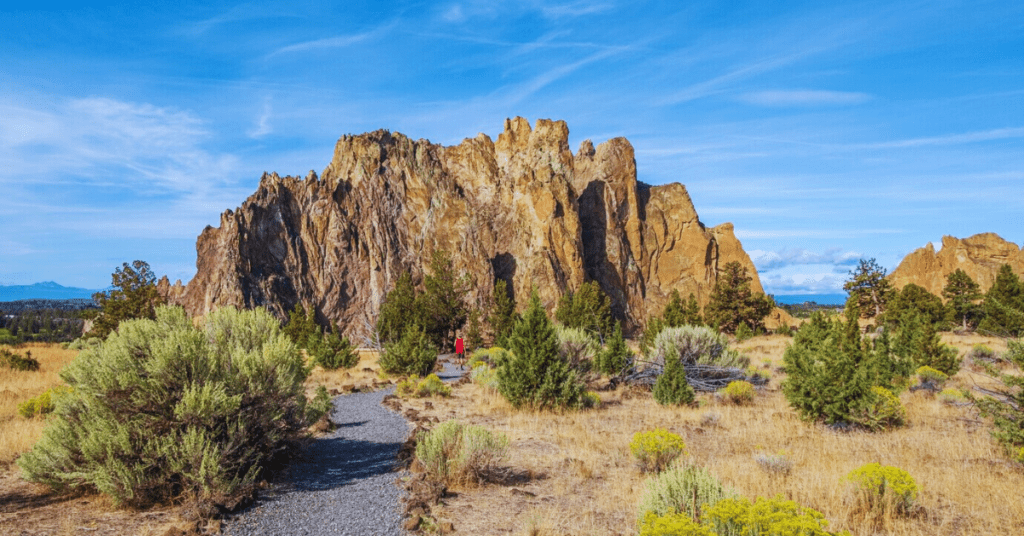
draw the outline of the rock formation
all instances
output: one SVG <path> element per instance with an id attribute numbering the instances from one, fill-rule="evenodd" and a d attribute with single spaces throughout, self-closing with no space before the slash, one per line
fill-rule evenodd
<path id="1" fill-rule="evenodd" d="M 947 236 L 942 237 L 942 248 L 937 253 L 931 243 L 908 254 L 888 277 L 897 289 L 912 283 L 922 287 L 940 297 L 948 276 L 957 269 L 962 269 L 978 284 L 983 292 L 991 287 L 1002 264 L 1009 264 L 1012 270 L 1019 275 L 1024 275 L 1024 251 L 1014 243 L 1005 240 L 995 233 L 982 233 L 963 239 Z"/>
<path id="2" fill-rule="evenodd" d="M 484 133 L 449 148 L 382 130 L 356 136 L 346 135 L 337 142 L 332 161 L 319 177 L 312 171 L 305 179 L 265 173 L 256 192 L 237 209 L 222 214 L 219 228 L 207 227 L 197 241 L 197 274 L 186 287 L 160 282 L 164 295 L 196 316 L 223 305 L 264 306 L 283 319 L 297 301 L 314 308 L 320 321 L 337 323 L 348 333 L 359 333 L 376 317 L 381 301 L 404 271 L 420 282 L 434 250 L 447 250 L 470 278 L 473 289 L 467 299 L 480 307 L 489 300 L 495 280 L 505 279 L 523 308 L 533 286 L 550 312 L 564 292 L 578 288 L 585 280 L 596 280 L 612 300 L 614 314 L 633 331 L 651 314 L 660 314 L 673 288 L 685 297 L 691 293 L 704 305 L 723 264 L 738 260 L 753 277 L 752 288 L 763 293 L 754 267 L 727 223 L 708 229 L 701 223 L 683 184 L 651 186 L 638 182 L 633 147 L 621 137 L 595 147 L 588 139 L 573 156 L 568 144 L 568 128 L 563 121 L 538 120 L 534 129 L 524 118 L 509 119 L 495 143 Z"/>

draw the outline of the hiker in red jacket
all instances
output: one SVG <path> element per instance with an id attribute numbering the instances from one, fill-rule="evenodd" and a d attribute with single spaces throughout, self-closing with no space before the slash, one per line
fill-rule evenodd
<path id="1" fill-rule="evenodd" d="M 465 360 L 464 343 L 462 337 L 458 337 L 455 343 L 456 353 L 455 357 L 459 365 L 461 371 L 464 367 Z"/>

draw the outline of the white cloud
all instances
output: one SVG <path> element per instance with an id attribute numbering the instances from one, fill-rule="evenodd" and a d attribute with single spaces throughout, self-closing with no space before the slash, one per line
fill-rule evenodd
<path id="1" fill-rule="evenodd" d="M 776 251 L 754 250 L 748 252 L 751 259 L 759 271 L 769 271 L 788 266 L 799 265 L 816 265 L 847 266 L 854 265 L 863 256 L 859 253 L 852 251 L 844 251 L 840 248 L 832 248 L 820 253 L 809 251 L 805 249 L 794 248 Z"/>
<path id="2" fill-rule="evenodd" d="M 741 101 L 756 105 L 776 107 L 797 106 L 812 106 L 845 105 L 859 104 L 871 99 L 871 96 L 865 93 L 817 90 L 771 90 L 745 93 L 739 97 Z"/>
<path id="3" fill-rule="evenodd" d="M 1024 138 L 1024 127 L 1015 127 L 1011 128 L 1002 128 L 956 134 L 937 136 L 914 138 L 884 142 L 851 145 L 851 147 L 861 149 L 913 148 L 915 147 L 960 145 L 964 144 L 1007 139 Z"/>
<path id="4" fill-rule="evenodd" d="M 247 135 L 252 138 L 261 138 L 273 132 L 273 129 L 269 122 L 272 111 L 270 100 L 266 99 L 264 102 L 262 112 L 258 118 L 255 126 L 247 132 Z"/>

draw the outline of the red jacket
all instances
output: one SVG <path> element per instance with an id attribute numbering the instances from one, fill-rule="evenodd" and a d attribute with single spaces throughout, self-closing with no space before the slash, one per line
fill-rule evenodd
<path id="1" fill-rule="evenodd" d="M 456 354 L 460 354 L 464 353 L 464 348 L 463 339 L 461 338 L 457 338 L 456 341 Z"/>

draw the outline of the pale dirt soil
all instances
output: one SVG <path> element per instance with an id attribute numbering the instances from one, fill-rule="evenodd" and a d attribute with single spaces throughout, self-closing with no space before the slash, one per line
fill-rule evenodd
<path id="1" fill-rule="evenodd" d="M 1023 469 L 1007 462 L 989 434 L 992 425 L 980 419 L 971 408 L 946 406 L 924 391 L 900 395 L 908 413 L 909 427 L 885 433 L 840 433 L 800 421 L 778 390 L 783 351 L 791 338 L 757 337 L 738 345 L 760 369 L 767 364 L 774 377 L 751 406 L 734 406 L 701 394 L 702 408 L 664 408 L 653 402 L 648 392 L 622 388 L 600 393 L 604 403 L 601 409 L 560 414 L 513 411 L 500 397 L 472 384 L 457 387 L 451 400 L 433 399 L 429 410 L 421 400 L 403 401 L 403 406 L 419 410 L 422 417 L 454 418 L 509 435 L 512 447 L 501 481 L 457 489 L 433 511 L 439 521 L 452 521 L 457 534 L 601 535 L 636 534 L 636 510 L 646 479 L 636 467 L 627 447 L 633 433 L 660 427 L 681 435 L 687 443 L 689 461 L 708 468 L 721 480 L 747 497 L 782 495 L 821 512 L 831 521 L 831 530 L 848 529 L 854 534 L 914 535 L 954 534 L 1000 535 L 1024 533 Z M 871 461 L 907 469 L 921 487 L 920 508 L 909 518 L 870 519 L 853 504 L 841 479 L 852 470 Z M 753 459 L 756 454 L 784 452 L 795 464 L 790 475 L 772 475 L 761 469 Z M 951 336 L 944 338 L 963 351 L 982 341 L 1000 352 L 1006 348 L 999 340 Z M 949 385 L 963 388 L 985 379 L 968 365 Z"/>

